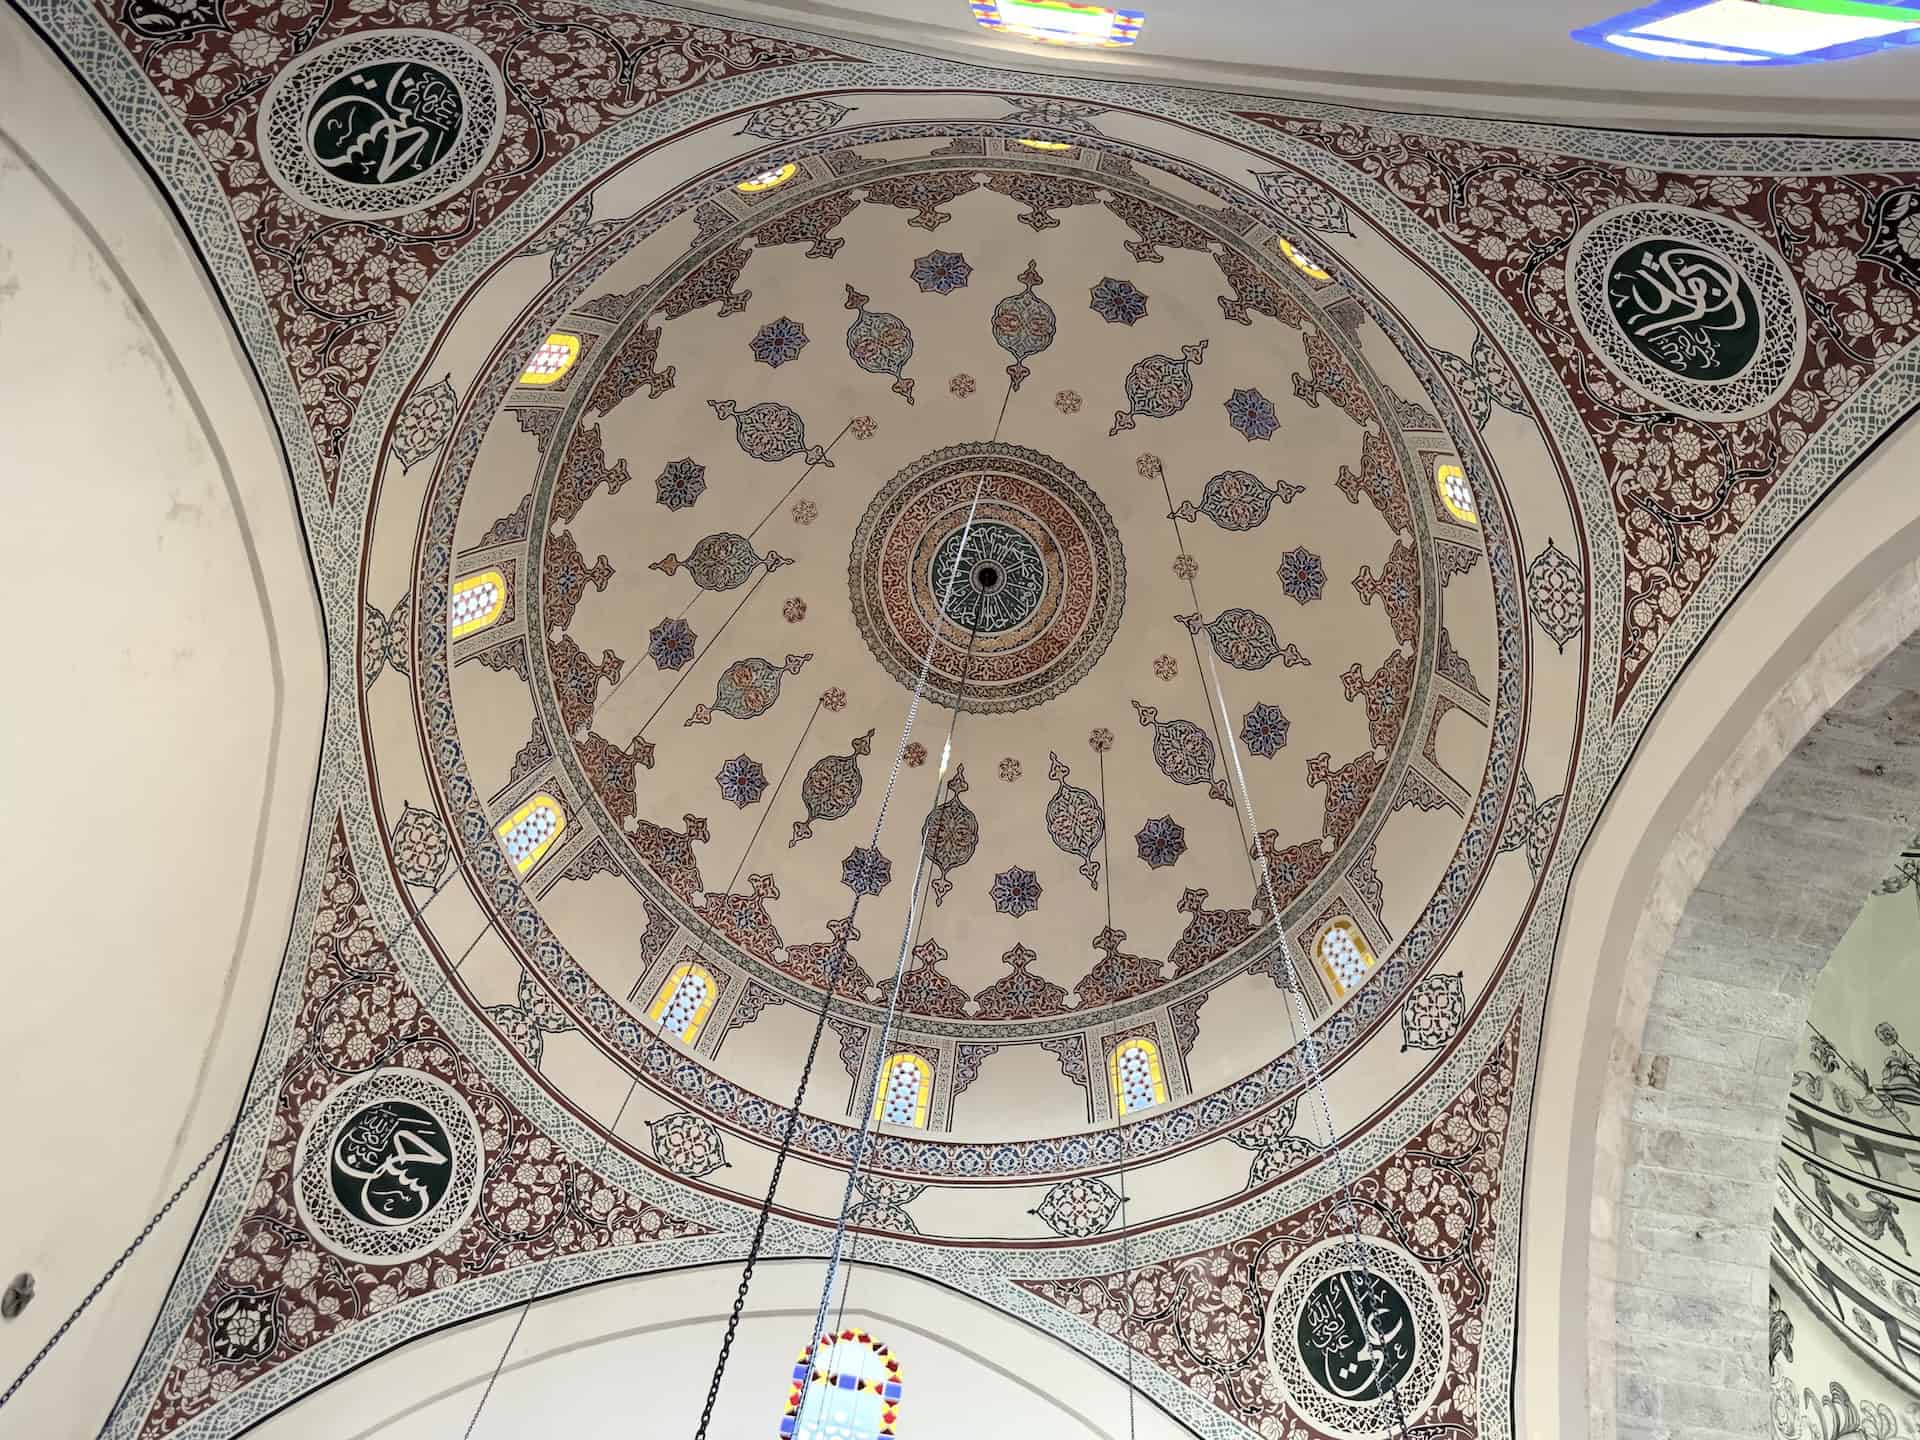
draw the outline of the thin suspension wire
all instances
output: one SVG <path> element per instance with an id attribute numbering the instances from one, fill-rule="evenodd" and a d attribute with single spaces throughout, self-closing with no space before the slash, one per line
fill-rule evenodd
<path id="1" fill-rule="evenodd" d="M 915 871 L 909 911 L 902 933 L 887 1011 L 860 1098 L 860 1123 L 851 1147 L 851 1161 L 835 1228 L 809 1346 L 815 1345 L 823 1334 L 855 1192 L 865 1157 L 866 1146 L 878 1103 L 878 1087 L 881 1073 L 890 1057 L 891 1037 L 896 1022 L 907 958 L 923 911 L 923 883 L 928 877 L 928 846 L 922 843 Z M 977 622 L 970 632 L 969 645 L 928 816 L 937 811 L 940 782 L 949 767 L 954 736 L 978 635 Z M 803 1428 L 806 1408 L 813 1396 L 810 1387 L 804 1397 L 795 1435 Z M 953 573 L 957 575 L 964 566 L 967 540 L 964 535 Z"/>
<path id="2" fill-rule="evenodd" d="M 541 1297 L 549 1271 L 563 1253 L 557 1245 L 543 1263 L 536 1275 L 532 1291 L 520 1307 L 515 1323 L 494 1365 L 480 1397 L 463 1433 L 463 1440 L 471 1440 L 506 1362 L 536 1301 Z M 581 1170 L 591 1171 L 602 1161 L 640 1083 L 639 1073 L 630 1080 L 629 1087 L 612 1123 L 601 1135 L 593 1156 L 582 1165 Z M 660 1032 L 649 1032 L 653 1046 L 659 1044 Z"/>
<path id="3" fill-rule="evenodd" d="M 845 927 L 833 948 L 827 989 L 823 996 L 792 1108 L 788 1113 L 766 1195 L 763 1199 L 694 1440 L 706 1440 L 765 1234 L 781 1174 L 791 1150 L 794 1130 L 837 984 L 848 941 L 864 894 L 857 890 Z M 870 847 L 876 851 L 897 783 L 939 640 L 938 628 L 930 638 L 874 826 Z M 958 555 L 941 600 L 940 613 L 946 614 L 966 555 L 987 477 L 980 477 L 963 527 Z M 823 1325 L 827 1300 L 823 1298 L 820 1314 Z"/>
<path id="4" fill-rule="evenodd" d="M 811 1350 L 823 1334 L 833 1286 L 875 1104 L 880 1073 L 887 1060 L 892 1029 L 895 1024 L 905 965 L 919 921 L 928 856 L 923 842 L 916 868 L 910 903 L 881 1037 L 860 1103 L 860 1127 L 852 1146 L 851 1161 L 814 1325 L 807 1344 Z M 940 787 L 952 755 L 953 739 L 978 637 L 977 619 L 970 632 L 969 643 L 929 811 L 929 818 L 938 807 Z M 962 572 L 974 519 L 986 480 L 983 476 L 969 511 L 960 546 L 942 598 L 941 613 L 946 615 L 958 574 Z M 917 710 L 938 641 L 937 630 L 930 643 L 915 693 L 913 708 Z M 1014 389 L 1011 382 L 1004 394 L 992 436 L 998 441 Z M 913 721 L 912 709 L 893 766 L 897 776 Z M 803 1393 L 802 1408 L 795 1427 L 796 1437 L 802 1432 L 812 1387 Z M 851 1282 L 850 1269 L 834 1331 L 840 1330 Z M 857 1256 L 859 1233 L 855 1232 L 854 1251 Z"/>
<path id="5" fill-rule="evenodd" d="M 1360 1274 L 1370 1303 L 1378 1297 L 1377 1281 L 1359 1240 L 1359 1224 L 1350 1163 L 1334 1119 L 1331 1104 L 1287 929 L 1281 918 L 1266 850 L 1256 842 L 1251 855 L 1258 860 L 1259 879 L 1267 900 L 1267 913 L 1275 927 L 1285 979 L 1282 987 L 1290 999 L 1289 1024 L 1318 1101 L 1336 1168 L 1353 1268 Z M 1238 738 L 1226 723 L 1227 744 L 1245 817 L 1245 827 L 1260 835 L 1240 755 Z M 1382 1396 L 1377 1365 L 1372 1373 L 1375 1402 L 1383 1398 L 1391 1402 L 1398 1431 L 1404 1440 L 1409 1430 L 1397 1380 Z M 1371 1345 L 1382 1344 L 1369 1306 L 1361 1306 L 1348 1288 L 1348 1298 Z M 1216 660 L 1210 650 L 1205 657 L 1220 715 L 1228 715 Z"/>
<path id="6" fill-rule="evenodd" d="M 863 1232 L 854 1228 L 833 1329 L 835 1334 L 843 1329 L 853 1276 Z M 951 755 L 960 709 L 957 703 L 951 715 L 942 764 L 934 776 L 928 816 L 938 808 L 948 759 Z M 970 638 L 967 661 L 963 669 L 959 694 L 963 695 L 970 672 L 971 660 L 977 636 L 977 627 Z M 913 926 L 913 939 L 918 942 L 926 914 L 922 905 L 919 920 Z M 876 1053 L 876 1058 L 884 1065 L 887 1047 L 883 1044 Z"/>
<path id="7" fill-rule="evenodd" d="M 18 1374 L 0 1395 L 0 1408 L 10 1402 L 76 1324 L 216 1158 L 230 1145 L 239 1130 L 263 1102 L 278 1098 L 281 1087 L 272 1084 L 242 1103 L 235 1117 L 183 1179 Z M 486 932 L 483 928 L 453 968 L 441 977 L 441 991 Z M 390 948 L 412 924 L 409 920 L 384 942 Z M 283 1077 L 294 1052 L 289 1050 L 273 1073 Z M 118 1405 L 117 1399 L 99 1433 L 103 1434 Z"/>

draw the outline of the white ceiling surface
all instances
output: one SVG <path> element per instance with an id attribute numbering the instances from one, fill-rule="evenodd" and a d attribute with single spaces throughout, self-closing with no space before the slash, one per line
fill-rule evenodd
<path id="1" fill-rule="evenodd" d="M 1384 107 L 1507 115 L 1583 123 L 1920 135 L 1920 46 L 1841 61 L 1760 69 L 1633 59 L 1575 43 L 1568 32 L 1633 8 L 1624 0 L 1477 0 L 1449 6 L 1409 0 L 1128 0 L 1147 15 L 1138 45 L 1125 50 L 1095 50 L 1004 40 L 974 24 L 966 0 L 706 0 L 699 9 L 811 27 L 991 64 L 1234 88 Z"/>

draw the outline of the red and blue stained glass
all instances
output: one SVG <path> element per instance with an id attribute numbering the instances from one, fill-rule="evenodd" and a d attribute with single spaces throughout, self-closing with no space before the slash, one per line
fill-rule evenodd
<path id="1" fill-rule="evenodd" d="M 876 1440 L 897 1435 L 897 1421 L 902 1389 L 899 1362 L 884 1344 L 862 1330 L 848 1329 L 824 1336 L 802 1353 L 792 1370 L 790 1395 L 779 1433 L 783 1440 Z"/>
<path id="2" fill-rule="evenodd" d="M 979 26 L 1026 39 L 1055 44 L 1099 46 L 1109 48 L 1131 46 L 1136 42 L 1145 19 L 1144 12 L 1062 0 L 971 0 L 971 9 Z"/>

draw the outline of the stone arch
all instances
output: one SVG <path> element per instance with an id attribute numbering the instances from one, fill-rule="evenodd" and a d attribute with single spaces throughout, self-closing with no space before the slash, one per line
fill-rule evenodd
<path id="1" fill-rule="evenodd" d="M 1634 933 L 1607 1065 L 1597 1137 L 1589 1245 L 1589 1437 L 1684 1434 L 1710 1440 L 1768 1434 L 1766 1284 L 1773 1171 L 1799 1035 L 1818 974 L 1892 857 L 1920 826 L 1920 564 L 1906 566 L 1841 623 L 1772 700 L 1697 801 L 1668 847 Z"/>

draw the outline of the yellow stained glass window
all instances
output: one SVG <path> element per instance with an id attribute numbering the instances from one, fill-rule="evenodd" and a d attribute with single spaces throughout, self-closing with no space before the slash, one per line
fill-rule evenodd
<path id="1" fill-rule="evenodd" d="M 496 835 L 518 874 L 526 874 L 555 843 L 565 827 L 565 818 L 558 801 L 543 791 L 533 796 L 496 827 Z"/>
<path id="2" fill-rule="evenodd" d="M 932 1088 L 932 1068 L 924 1058 L 915 1054 L 904 1052 L 889 1057 L 883 1070 L 881 1087 L 875 1102 L 875 1119 L 880 1122 L 922 1129 L 926 1127 Z"/>
<path id="3" fill-rule="evenodd" d="M 1336 997 L 1343 997 L 1359 985 L 1377 962 L 1371 948 L 1357 925 L 1350 917 L 1340 916 L 1328 922 L 1317 935 L 1313 949 L 1315 960 Z"/>
<path id="4" fill-rule="evenodd" d="M 1477 527 L 1477 508 L 1472 489 L 1462 466 L 1453 461 L 1442 461 L 1435 467 L 1435 488 L 1445 509 L 1459 523 Z"/>
<path id="5" fill-rule="evenodd" d="M 523 386 L 549 386 L 555 384 L 567 374 L 579 357 L 582 344 L 578 336 L 563 332 L 552 332 L 530 358 L 518 379 Z"/>
<path id="6" fill-rule="evenodd" d="M 1112 1049 L 1109 1064 L 1109 1080 L 1117 1111 L 1122 1116 L 1167 1101 L 1168 1093 L 1159 1051 L 1154 1042 L 1143 1037 L 1127 1037 Z"/>
<path id="7" fill-rule="evenodd" d="M 661 1030 L 688 1045 L 694 1044 L 717 997 L 717 988 L 710 973 L 704 967 L 684 961 L 674 968 L 658 991 L 648 1016 L 659 1023 Z"/>
<path id="8" fill-rule="evenodd" d="M 495 623 L 503 613 L 507 590 L 505 578 L 499 570 L 489 570 L 456 581 L 451 592 L 449 623 L 451 639 L 456 640 L 486 629 Z"/>

